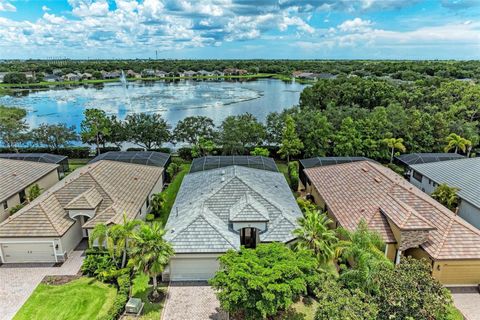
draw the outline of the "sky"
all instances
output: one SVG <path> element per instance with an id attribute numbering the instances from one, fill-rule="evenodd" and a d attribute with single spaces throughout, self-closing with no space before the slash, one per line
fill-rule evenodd
<path id="1" fill-rule="evenodd" d="M 480 59 L 480 0 L 120 0 L 0 0 L 0 59 L 54 58 L 91 59 L 154 58 L 195 59 L 421 59 Z"/>

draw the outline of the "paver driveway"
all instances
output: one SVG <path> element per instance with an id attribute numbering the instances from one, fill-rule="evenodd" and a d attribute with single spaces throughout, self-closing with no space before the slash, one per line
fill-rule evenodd
<path id="1" fill-rule="evenodd" d="M 56 267 L 36 265 L 2 265 L 0 268 L 0 320 L 7 320 L 12 319 L 15 314 L 25 302 L 44 277 L 48 275 L 73 275 L 77 274 L 82 264 L 83 258 L 83 251 L 73 251 L 68 260 L 60 267 Z"/>
<path id="2" fill-rule="evenodd" d="M 463 313 L 467 320 L 480 320 L 480 294 L 477 287 L 469 287 L 467 288 L 453 288 L 451 289 L 454 302 L 455 306 Z"/>
<path id="3" fill-rule="evenodd" d="M 171 282 L 168 289 L 162 320 L 207 320 L 211 319 L 218 320 L 227 320 L 228 318 L 225 312 L 221 311 L 219 302 L 212 288 L 205 282 Z"/>

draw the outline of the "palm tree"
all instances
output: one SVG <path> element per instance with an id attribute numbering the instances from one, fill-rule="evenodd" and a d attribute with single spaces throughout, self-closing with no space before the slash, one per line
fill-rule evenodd
<path id="1" fill-rule="evenodd" d="M 460 189 L 453 187 L 451 187 L 444 183 L 437 186 L 433 193 L 431 195 L 432 197 L 442 204 L 448 208 L 453 211 L 455 211 L 458 205 L 458 197 L 457 193 Z"/>
<path id="2" fill-rule="evenodd" d="M 303 249 L 312 250 L 320 265 L 323 266 L 333 261 L 335 254 L 335 246 L 338 241 L 335 230 L 330 229 L 329 225 L 333 223 L 324 213 L 321 213 L 317 210 L 312 210 L 307 208 L 305 212 L 305 216 L 299 219 L 298 222 L 300 227 L 294 230 L 293 233 L 297 238 L 296 247 L 299 249 Z"/>
<path id="3" fill-rule="evenodd" d="M 125 212 L 123 215 L 123 224 L 116 224 L 110 228 L 110 233 L 114 243 L 117 252 L 122 255 L 121 269 L 125 267 L 127 262 L 127 253 L 130 239 L 133 237 L 135 229 L 143 223 L 141 220 L 128 220 Z"/>
<path id="4" fill-rule="evenodd" d="M 370 231 L 365 220 L 361 220 L 355 231 L 349 231 L 345 229 L 339 228 L 338 231 L 342 239 L 337 246 L 340 254 L 344 262 L 348 263 L 350 267 L 344 269 L 340 276 L 346 286 L 360 288 L 366 291 L 371 292 L 375 287 L 373 280 L 373 275 L 380 266 L 384 265 L 391 266 L 393 265 L 385 255 L 383 249 L 385 245 L 381 237 L 378 233 Z"/>
<path id="5" fill-rule="evenodd" d="M 96 239 L 97 243 L 97 244 L 100 249 L 105 247 L 109 252 L 113 259 L 115 255 L 114 249 L 115 251 L 115 247 L 111 236 L 110 229 L 106 224 L 100 223 L 102 224 L 97 224 L 89 235 L 89 246 L 92 247 Z"/>
<path id="6" fill-rule="evenodd" d="M 468 147 L 472 145 L 471 141 L 462 137 L 461 136 L 454 133 L 451 133 L 446 139 L 447 145 L 445 148 L 445 152 L 447 152 L 453 149 L 456 150 L 453 152 L 458 153 L 458 149 L 465 153 Z"/>
<path id="7" fill-rule="evenodd" d="M 159 223 L 155 222 L 152 225 L 142 224 L 138 230 L 133 235 L 131 251 L 131 256 L 129 263 L 137 272 L 140 271 L 152 278 L 153 282 L 153 290 L 152 294 L 153 298 L 158 298 L 159 294 L 158 291 L 157 278 L 159 274 L 161 274 L 165 267 L 169 263 L 170 257 L 175 253 L 172 247 L 168 242 L 163 239 L 166 232 Z"/>
<path id="8" fill-rule="evenodd" d="M 393 162 L 394 153 L 396 149 L 402 152 L 406 152 L 406 148 L 403 143 L 405 141 L 401 138 L 384 138 L 383 141 L 391 151 L 390 163 L 394 163 Z"/>

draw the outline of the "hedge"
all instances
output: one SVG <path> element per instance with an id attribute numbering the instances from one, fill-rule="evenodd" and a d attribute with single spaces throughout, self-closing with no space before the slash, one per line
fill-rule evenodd
<path id="1" fill-rule="evenodd" d="M 70 158 L 88 158 L 90 155 L 90 151 L 91 151 L 89 147 L 73 147 L 59 148 L 58 151 L 54 150 L 44 147 L 22 147 L 18 148 L 18 153 L 48 153 L 62 155 L 66 156 Z M 0 147 L 0 153 L 11 153 L 16 152 L 8 147 Z"/>

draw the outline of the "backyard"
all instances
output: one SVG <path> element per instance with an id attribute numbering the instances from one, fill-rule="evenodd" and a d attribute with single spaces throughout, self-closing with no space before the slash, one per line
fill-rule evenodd
<path id="1" fill-rule="evenodd" d="M 54 285 L 42 283 L 38 286 L 30 297 L 14 317 L 15 320 L 43 319 L 54 320 L 68 319 L 85 320 L 95 319 L 107 315 L 112 305 L 116 295 L 116 289 L 112 286 L 103 283 L 91 278 L 83 277 L 67 283 L 59 285 Z"/>

